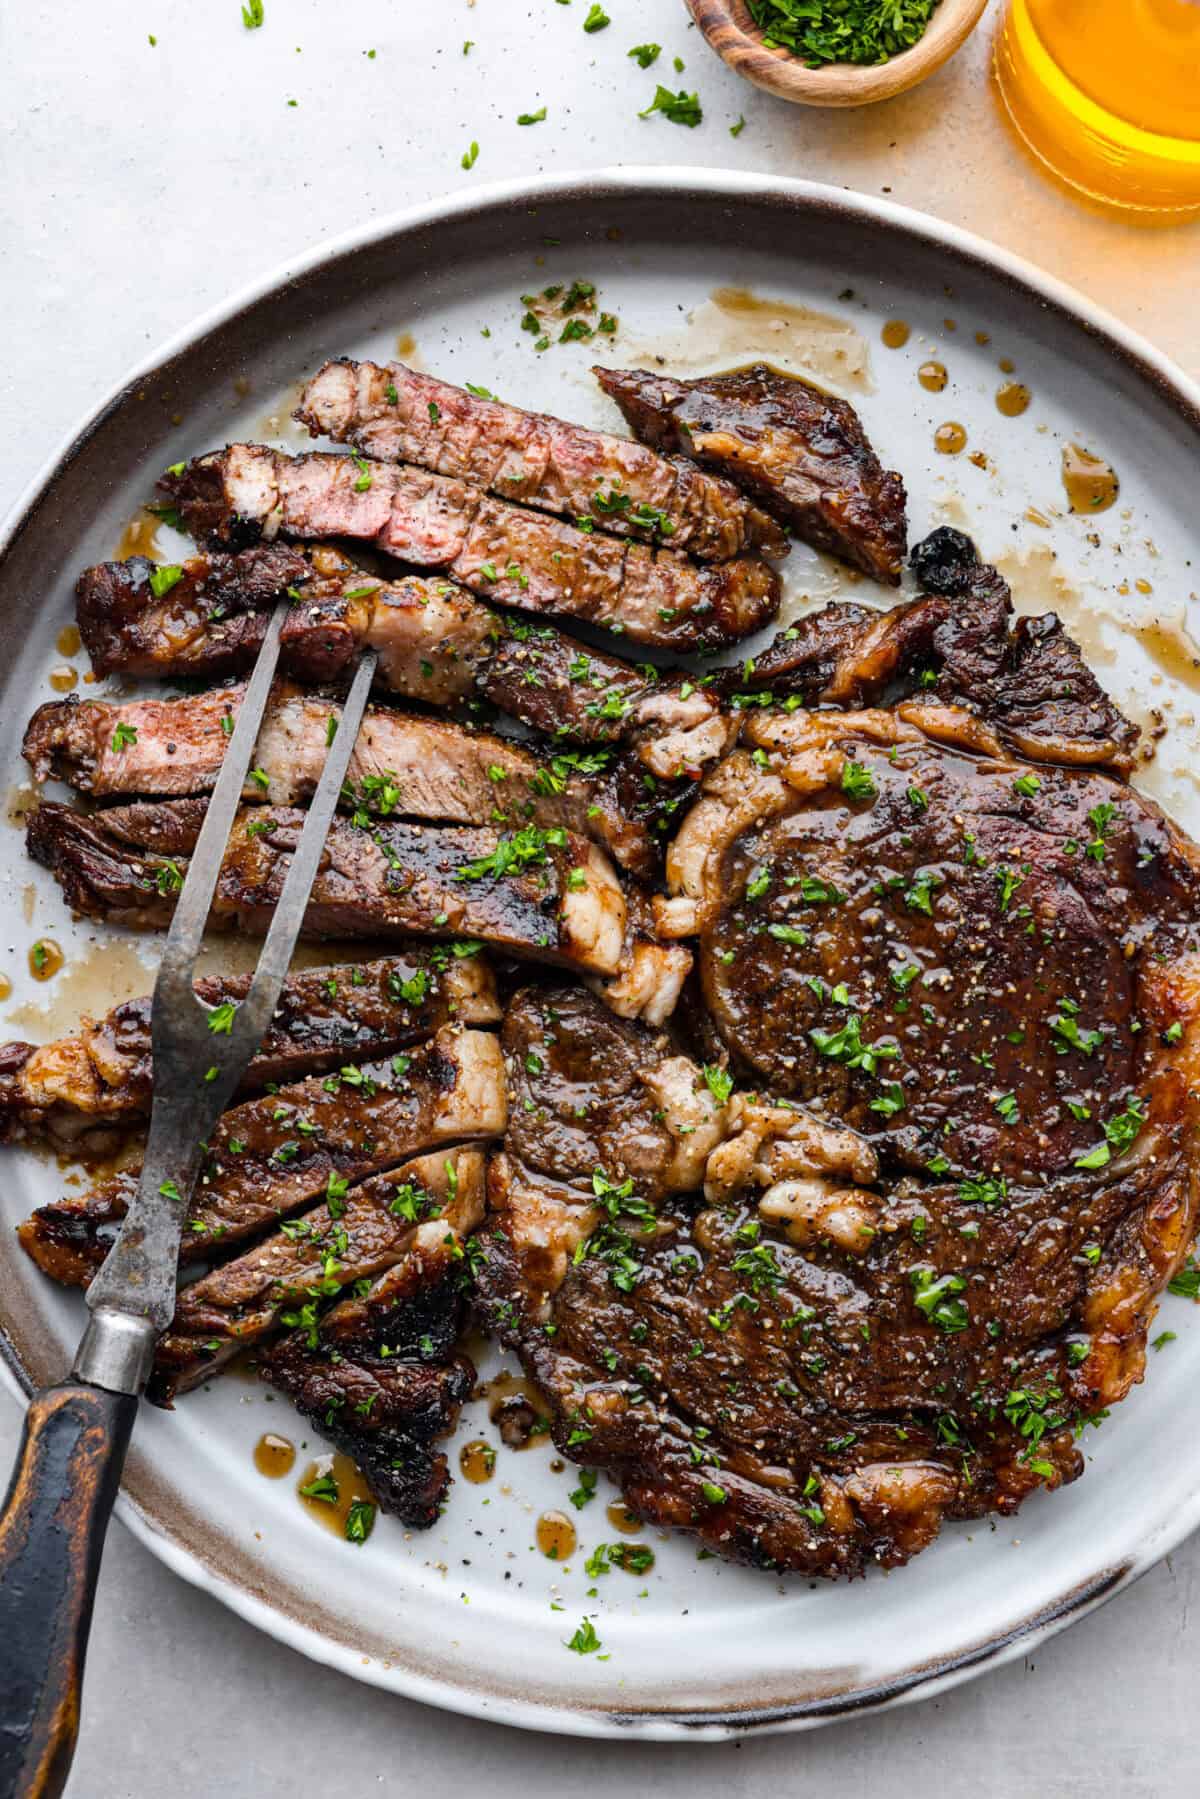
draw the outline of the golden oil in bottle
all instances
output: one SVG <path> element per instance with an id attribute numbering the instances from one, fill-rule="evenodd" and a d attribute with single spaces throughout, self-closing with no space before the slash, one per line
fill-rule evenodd
<path id="1" fill-rule="evenodd" d="M 1015 128 L 1030 150 L 1063 180 L 1098 201 L 1168 222 L 1200 215 L 1200 0 L 1011 0 L 996 39 L 995 66 L 1000 93 Z"/>

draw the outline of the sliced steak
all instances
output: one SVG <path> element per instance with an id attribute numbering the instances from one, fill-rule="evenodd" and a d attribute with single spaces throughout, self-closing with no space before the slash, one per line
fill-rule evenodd
<path id="1" fill-rule="evenodd" d="M 751 550 L 786 555 L 787 539 L 773 519 L 748 503 L 732 482 L 702 472 L 686 461 L 671 461 L 633 442 L 470 393 L 394 362 L 386 365 L 342 359 L 326 363 L 307 385 L 295 416 L 313 435 L 348 444 L 376 461 L 411 464 L 517 502 L 577 521 L 609 534 L 669 544 L 705 560 L 721 562 Z"/>
<path id="2" fill-rule="evenodd" d="M 320 1434 L 359 1465 L 382 1509 L 395 1515 L 411 1529 L 433 1525 L 450 1479 L 445 1454 L 433 1446 L 452 1431 L 475 1382 L 475 1366 L 454 1348 L 464 1320 L 467 1284 L 464 1246 L 452 1224 L 439 1220 L 420 1224 L 400 1260 L 382 1276 L 365 1299 L 345 1299 L 316 1325 L 297 1329 L 266 1350 L 259 1360 L 259 1374 L 286 1395 Z"/>
<path id="3" fill-rule="evenodd" d="M 348 1062 L 375 1059 L 424 1040 L 450 1021 L 475 1026 L 497 1023 L 501 1015 L 492 970 L 481 955 L 416 944 L 378 961 L 297 971 L 288 977 L 266 1037 L 245 1072 L 240 1091 L 243 1095 L 333 1069 Z M 96 1024 L 85 1018 L 76 1034 L 41 1047 L 15 1041 L 0 1047 L 0 1141 L 48 1139 L 75 1152 L 104 1153 L 113 1147 L 113 1133 L 134 1127 L 149 1114 L 152 1091 L 150 996 L 121 1003 Z M 209 977 L 196 983 L 198 995 L 210 1007 L 240 1003 L 251 981 L 249 976 Z"/>
<path id="4" fill-rule="evenodd" d="M 523 611 L 559 613 L 618 629 L 633 641 L 688 650 L 720 647 L 748 635 L 770 621 L 780 604 L 779 579 L 766 562 L 748 556 L 720 565 L 698 565 L 673 552 L 608 538 L 486 497 L 463 483 L 416 470 L 319 453 L 293 458 L 261 446 L 242 444 L 199 458 L 163 483 L 194 535 L 209 543 L 236 548 L 281 535 L 301 539 L 336 537 L 365 541 L 415 567 L 443 570 L 473 592 Z"/>
<path id="5" fill-rule="evenodd" d="M 405 697 L 446 706 L 474 692 L 561 746 L 628 743 L 657 783 L 667 766 L 702 767 L 719 755 L 729 731 L 715 695 L 681 678 L 663 680 L 651 665 L 635 666 L 547 626 L 494 613 L 448 581 L 411 579 L 389 587 L 323 546 L 310 552 L 311 568 L 296 593 L 308 596 L 288 620 L 282 643 L 283 664 L 296 676 L 325 682 L 342 676 L 360 647 L 374 647 L 381 655 L 380 683 Z M 220 618 L 189 611 L 191 636 L 162 630 L 148 578 L 155 565 L 139 560 L 90 569 L 79 582 L 81 627 L 99 672 L 160 675 L 229 674 L 250 667 L 260 646 L 266 616 L 254 613 L 254 628 L 237 634 Z M 40 777 L 53 771 L 104 791 L 145 791 L 145 755 L 115 750 L 105 731 L 106 713 L 54 702 L 36 714 L 27 736 L 27 752 Z M 187 760 L 197 756 L 204 779 L 213 762 L 228 697 L 218 692 L 189 702 Z M 180 728 L 176 724 L 163 740 L 152 730 L 153 780 L 190 792 L 193 777 L 182 765 Z M 275 547 L 262 546 L 227 557 L 193 558 L 183 570 L 194 583 L 205 565 L 240 564 L 253 598 L 255 561 L 275 557 Z M 642 784 L 636 850 L 619 850 L 620 832 L 608 837 L 626 867 L 647 868 L 641 819 L 648 787 L 632 763 L 630 793 L 619 800 L 629 819 L 633 785 Z M 120 632 L 97 628 L 89 594 L 121 588 L 127 601 Z M 165 725 L 179 716 L 170 702 L 136 702 L 127 720 L 142 732 L 142 718 Z M 654 817 L 680 794 L 673 788 L 655 800 Z M 330 715 L 314 703 L 320 737 Z M 330 625 L 338 627 L 336 653 L 331 649 Z"/>
<path id="6" fill-rule="evenodd" d="M 1154 1299 L 1183 1257 L 1197 1224 L 1197 1056 L 1200 1043 L 1200 952 L 1189 952 L 1146 992 L 1145 1053 L 1127 1127 L 1104 1135 L 1098 1109 L 1087 1166 L 1068 1166 L 1046 1183 L 884 1177 L 864 1138 L 797 1108 L 734 1096 L 724 1112 L 725 1139 L 709 1153 L 706 1197 L 674 1195 L 651 1156 L 621 1182 L 603 1159 L 626 1135 L 625 1101 L 645 1053 L 636 1034 L 597 1040 L 590 1073 L 585 1032 L 569 1031 L 561 1054 L 552 999 L 538 1040 L 528 1021 L 509 1056 L 539 1041 L 513 1125 L 532 1107 L 537 1127 L 492 1159 L 479 1288 L 481 1312 L 551 1401 L 553 1437 L 561 1452 L 617 1478 L 629 1505 L 649 1522 L 691 1530 L 720 1555 L 809 1574 L 857 1574 L 869 1561 L 898 1565 L 933 1539 L 943 1518 L 1013 1512 L 1029 1492 L 1076 1478 L 1083 1464 L 1073 1433 L 1140 1378 Z"/>
<path id="7" fill-rule="evenodd" d="M 234 1355 L 283 1328 L 296 1327 L 315 1340 L 332 1300 L 351 1288 L 371 1287 L 406 1257 L 423 1227 L 436 1220 L 431 1236 L 436 1244 L 450 1230 L 464 1240 L 482 1219 L 484 1203 L 484 1157 L 479 1150 L 452 1149 L 427 1155 L 331 1196 L 234 1261 L 221 1264 L 181 1291 L 172 1323 L 157 1347 L 149 1396 L 162 1403 L 204 1381 Z M 372 1307 L 369 1290 L 358 1306 Z"/>
<path id="8" fill-rule="evenodd" d="M 291 1084 L 266 1097 L 247 1101 L 225 1114 L 213 1132 L 183 1232 L 181 1263 L 207 1258 L 231 1248 L 344 1184 L 392 1169 L 413 1156 L 440 1145 L 498 1137 L 504 1131 L 508 1103 L 498 1039 L 488 1033 L 447 1026 L 428 1044 L 384 1063 L 344 1066 L 338 1073 Z M 124 1216 L 137 1176 L 124 1174 L 81 1196 L 39 1208 L 19 1229 L 22 1246 L 48 1275 L 67 1284 L 86 1285 L 106 1254 L 117 1224 Z"/>
<path id="9" fill-rule="evenodd" d="M 603 975 L 616 974 L 624 958 L 628 907 L 611 865 L 596 846 L 564 830 L 427 827 L 385 818 L 360 825 L 341 817 L 332 826 L 305 916 L 303 935 L 310 938 L 396 937 L 420 933 L 447 939 L 478 938 L 531 958 Z M 31 856 L 53 871 L 74 911 L 134 928 L 163 928 L 169 921 L 203 815 L 203 802 L 186 800 L 115 808 L 90 819 L 57 804 L 43 803 L 30 817 L 26 838 Z M 214 927 L 261 936 L 274 912 L 305 815 L 293 809 L 265 806 L 242 809 L 231 832 L 210 919 Z"/>
<path id="10" fill-rule="evenodd" d="M 609 1014 L 591 995 L 572 985 L 524 990 L 513 999 L 505 1014 L 502 1041 L 512 1100 L 506 1151 L 529 1168 L 589 1182 L 599 1164 L 618 1182 L 631 1175 L 653 1196 L 699 1186 L 708 1155 L 726 1133 L 726 1115 L 697 1064 L 675 1050 L 667 1036 Z"/>
<path id="11" fill-rule="evenodd" d="M 700 975 L 709 1012 L 730 1053 L 775 1090 L 812 1103 L 865 1133 L 879 1150 L 910 1168 L 983 1180 L 1037 1181 L 1058 1175 L 1095 1149 L 1103 1125 L 1138 1087 L 1146 1053 L 1146 981 L 1200 942 L 1200 854 L 1138 793 L 1102 773 L 988 757 L 934 738 L 890 711 L 755 716 L 745 727 L 744 743 L 709 780 L 668 853 L 669 899 L 659 904 L 661 929 L 700 935 Z"/>
<path id="12" fill-rule="evenodd" d="M 593 370 L 603 390 L 616 401 L 637 437 L 663 451 L 679 451 L 725 475 L 791 526 L 806 543 L 836 555 L 879 580 L 899 584 L 906 543 L 905 488 L 899 474 L 883 469 L 852 406 L 803 380 L 760 364 L 733 373 L 687 381 L 645 371 Z"/>
<path id="13" fill-rule="evenodd" d="M 975 749 L 998 756 L 1008 749 L 1035 760 L 1114 768 L 1123 773 L 1132 769 L 1139 732 L 1102 689 L 1055 614 L 1014 619 L 1010 589 L 996 570 L 980 561 L 971 539 L 950 528 L 941 528 L 914 548 L 911 564 L 927 592 L 917 600 L 882 613 L 840 602 L 799 620 L 749 663 L 718 673 L 713 688 L 737 710 L 790 697 L 813 706 L 861 707 L 887 699 L 928 733 L 961 742 L 968 729 Z"/>
<path id="14" fill-rule="evenodd" d="M 379 684 L 405 697 L 441 706 L 471 692 L 477 668 L 498 628 L 492 613 L 447 581 L 410 576 L 388 583 L 354 565 L 343 555 L 322 544 L 305 551 L 276 544 L 261 544 L 240 552 L 199 554 L 165 569 L 142 557 L 88 568 L 76 583 L 77 622 L 97 675 L 225 677 L 252 667 L 262 643 L 270 610 L 285 596 L 295 602 L 281 635 L 281 667 L 304 680 L 326 682 L 346 674 L 362 646 L 374 648 L 379 654 Z"/>
<path id="15" fill-rule="evenodd" d="M 623 866 L 648 874 L 656 868 L 655 825 L 685 777 L 690 798 L 698 769 L 684 759 L 696 756 L 712 762 L 730 740 L 729 728 L 701 732 L 681 723 L 674 732 L 659 722 L 643 727 L 646 755 L 634 754 L 624 783 L 601 782 L 613 757 L 550 755 L 502 736 L 381 708 L 369 708 L 360 728 L 341 799 L 342 808 L 358 815 L 468 824 L 567 829 L 605 844 Z M 51 775 L 99 798 L 205 794 L 214 787 L 246 689 L 240 686 L 170 699 L 55 701 L 39 707 L 26 731 L 23 752 L 39 781 Z M 245 783 L 245 801 L 290 807 L 310 802 L 341 716 L 341 704 L 277 682 Z M 648 764 L 657 768 L 667 787 L 646 787 Z M 689 709 L 711 718 L 714 703 Z"/>

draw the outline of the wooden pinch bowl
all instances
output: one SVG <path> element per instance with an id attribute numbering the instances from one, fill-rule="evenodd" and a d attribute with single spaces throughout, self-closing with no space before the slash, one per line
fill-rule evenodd
<path id="1" fill-rule="evenodd" d="M 919 42 L 880 65 L 836 63 L 811 68 L 785 50 L 766 46 L 744 0 L 687 0 L 688 8 L 710 47 L 733 69 L 758 86 L 789 101 L 825 107 L 852 107 L 884 100 L 913 87 L 935 71 L 962 45 L 983 14 L 988 0 L 941 0 Z"/>

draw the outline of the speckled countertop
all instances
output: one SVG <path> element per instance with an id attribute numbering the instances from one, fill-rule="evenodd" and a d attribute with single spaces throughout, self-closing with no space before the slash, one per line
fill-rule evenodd
<path id="1" fill-rule="evenodd" d="M 890 197 L 990 236 L 1086 291 L 1199 375 L 1195 295 L 1200 229 L 1144 230 L 1086 211 L 1048 185 L 1008 140 L 987 83 L 992 10 L 968 48 L 923 88 L 863 114 L 796 109 L 745 87 L 706 52 L 679 0 L 607 0 L 611 29 L 583 35 L 584 1 L 524 0 L 266 0 L 263 29 L 246 32 L 238 0 L 122 0 L 121 6 L 27 0 L 0 24 L 0 307 L 7 349 L 0 372 L 0 507 L 7 508 L 68 429 L 156 342 L 234 288 L 330 233 L 479 180 L 633 160 L 800 175 Z M 1196 1540 L 1115 1602 L 1036 1654 L 939 1699 L 811 1735 L 691 1749 L 549 1740 L 445 1715 L 357 1686 L 271 1642 L 166 1572 L 118 1527 L 111 1538 L 97 1604 L 83 1733 L 70 1799 L 136 1799 L 168 1789 L 174 1799 L 268 1799 L 474 1789 L 502 1799 L 623 1788 L 668 1796 L 719 1788 L 736 1799 L 797 1789 L 893 1795 L 953 1784 L 984 1799 L 1028 1793 L 1156 1799 L 1195 1791 L 1194 1699 L 1198 1647 L 1191 1613 L 1200 1567 Z M 705 121 L 696 131 L 635 117 L 653 87 L 625 52 L 650 39 L 686 61 L 678 82 L 700 93 Z M 0 1398 L 0 1465 L 7 1466 L 17 1440 L 17 1407 Z M 547 106 L 537 128 L 518 128 L 515 114 Z M 470 174 L 459 163 L 471 139 L 481 150 Z"/>

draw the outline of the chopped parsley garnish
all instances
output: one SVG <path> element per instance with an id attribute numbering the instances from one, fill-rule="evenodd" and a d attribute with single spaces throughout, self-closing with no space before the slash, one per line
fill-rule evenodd
<path id="1" fill-rule="evenodd" d="M 475 881 L 487 878 L 494 879 L 545 863 L 547 847 L 563 848 L 566 844 L 566 833 L 560 826 L 545 830 L 528 825 L 516 833 L 502 833 L 494 850 L 488 855 L 462 865 L 454 872 L 455 881 Z"/>
<path id="2" fill-rule="evenodd" d="M 733 1089 L 733 1079 L 727 1071 L 717 1066 L 705 1065 L 702 1070 L 704 1080 L 709 1092 L 718 1108 L 722 1108 L 727 1104 Z"/>
<path id="3" fill-rule="evenodd" d="M 538 111 L 519 114 L 516 121 L 519 126 L 531 126 L 544 121 L 547 116 L 547 109 L 544 104 Z"/>
<path id="4" fill-rule="evenodd" d="M 994 1206 L 1003 1203 L 1007 1198 L 1007 1183 L 1005 1177 L 980 1176 L 965 1178 L 959 1187 L 958 1198 L 962 1203 Z"/>
<path id="5" fill-rule="evenodd" d="M 768 46 L 785 48 L 811 68 L 834 62 L 876 65 L 913 46 L 922 36 L 938 0 L 838 0 L 837 5 L 809 0 L 748 0 L 750 14 Z"/>
<path id="6" fill-rule="evenodd" d="M 646 43 L 632 47 L 627 53 L 629 57 L 635 59 L 643 70 L 651 66 L 657 59 L 661 52 L 661 45 L 654 43 Z"/>
<path id="7" fill-rule="evenodd" d="M 1200 1297 L 1200 1267 L 1190 1255 L 1186 1263 L 1168 1282 L 1168 1291 L 1174 1295 L 1194 1300 Z"/>
<path id="8" fill-rule="evenodd" d="M 1067 999 L 1060 999 L 1058 1012 L 1049 1019 L 1049 1027 L 1054 1038 L 1057 1051 L 1061 1055 L 1073 1049 L 1091 1057 L 1103 1044 L 1105 1038 L 1099 1030 L 1081 1031 L 1077 1021 L 1078 1005 Z"/>
<path id="9" fill-rule="evenodd" d="M 1106 1166 L 1115 1155 L 1119 1156 L 1134 1142 L 1148 1116 L 1138 1096 L 1130 1094 L 1124 1109 L 1103 1124 L 1104 1139 L 1090 1151 L 1075 1160 L 1075 1168 L 1091 1170 Z"/>
<path id="10" fill-rule="evenodd" d="M 869 1074 L 875 1074 L 881 1061 L 898 1058 L 900 1052 L 897 1045 L 878 1041 L 873 1044 L 865 1044 L 861 1037 L 861 1020 L 858 1014 L 851 1014 L 838 1031 L 810 1030 L 809 1037 L 819 1053 L 850 1068 L 861 1068 Z"/>
<path id="11" fill-rule="evenodd" d="M 426 969 L 418 969 L 414 975 L 406 980 L 396 980 L 395 989 L 397 997 L 407 1005 L 418 1006 L 422 1004 L 427 996 L 430 985 L 430 975 Z"/>
<path id="12" fill-rule="evenodd" d="M 870 1102 L 869 1109 L 885 1117 L 891 1117 L 905 1108 L 905 1098 L 903 1090 L 899 1083 L 886 1083 L 881 1093 Z"/>
<path id="13" fill-rule="evenodd" d="M 602 1644 L 591 1621 L 585 1618 L 581 1622 L 570 1640 L 564 1644 L 567 1648 L 581 1655 L 593 1653 L 601 1648 Z"/>
<path id="14" fill-rule="evenodd" d="M 264 7 L 263 0 L 246 0 L 246 4 L 242 4 L 241 11 L 244 26 L 247 30 L 260 28 L 264 22 Z"/>
<path id="15" fill-rule="evenodd" d="M 579 1485 L 568 1496 L 571 1504 L 575 1509 L 580 1510 L 595 1498 L 599 1472 L 595 1469 L 584 1468 L 580 1470 Z"/>
<path id="16" fill-rule="evenodd" d="M 182 579 L 184 571 L 180 565 L 167 564 L 153 569 L 148 583 L 155 598 L 161 598 L 167 593 Z"/>
<path id="17" fill-rule="evenodd" d="M 993 870 L 993 876 L 997 884 L 999 909 L 1002 914 L 1007 913 L 1012 896 L 1022 884 L 1025 877 L 1021 871 L 1002 865 Z"/>
<path id="18" fill-rule="evenodd" d="M 639 114 L 639 118 L 646 118 L 657 112 L 661 113 L 671 122 L 695 129 L 702 121 L 703 115 L 698 93 L 689 94 L 681 89 L 677 94 L 659 83 L 652 103 Z"/>
<path id="19" fill-rule="evenodd" d="M 916 875 L 904 893 L 904 900 L 909 909 L 931 916 L 933 911 L 931 895 L 933 888 L 941 884 L 941 877 L 929 870 L 923 870 Z"/>
<path id="20" fill-rule="evenodd" d="M 1022 797 L 1031 798 L 1040 790 L 1042 784 L 1040 778 L 1036 774 L 1029 773 L 1013 780 L 1014 791 Z"/>
<path id="21" fill-rule="evenodd" d="M 1103 861 L 1106 854 L 1108 832 L 1116 813 L 1116 806 L 1111 802 L 1102 802 L 1091 809 L 1087 816 L 1088 822 L 1092 827 L 1094 835 L 1084 846 L 1085 855 L 1096 861 Z"/>
<path id="22" fill-rule="evenodd" d="M 463 170 L 471 170 L 478 158 L 480 151 L 478 141 L 472 141 L 460 160 Z"/>
<path id="23" fill-rule="evenodd" d="M 111 745 L 113 752 L 119 752 L 138 742 L 138 732 L 136 727 L 122 720 L 118 722 L 114 730 Z"/>
<path id="24" fill-rule="evenodd" d="M 805 902 L 811 904 L 828 904 L 835 905 L 843 902 L 847 896 L 835 886 L 817 877 L 805 876 L 800 883 L 800 895 Z"/>
<path id="25" fill-rule="evenodd" d="M 376 1507 L 371 1502 L 355 1498 L 351 1503 L 344 1526 L 344 1534 L 347 1541 L 360 1545 L 366 1542 L 374 1526 L 376 1515 Z"/>
<path id="26" fill-rule="evenodd" d="M 970 1322 L 967 1308 L 964 1302 L 954 1296 L 965 1290 L 966 1282 L 960 1275 L 947 1274 L 937 1279 L 934 1270 L 927 1267 L 915 1267 L 909 1270 L 909 1278 L 913 1288 L 914 1302 L 923 1315 L 945 1333 L 952 1334 L 966 1329 Z"/>
<path id="27" fill-rule="evenodd" d="M 227 1000 L 208 1011 L 207 1022 L 210 1033 L 217 1034 L 231 1035 L 234 1021 L 238 1008 L 236 1003 Z"/>
<path id="28" fill-rule="evenodd" d="M 340 1494 L 338 1483 L 331 1473 L 324 1473 L 316 1476 L 309 1482 L 300 1487 L 299 1491 L 302 1496 L 327 1504 L 335 1505 L 339 1502 Z"/>
<path id="29" fill-rule="evenodd" d="M 855 760 L 845 760 L 842 766 L 840 784 L 843 791 L 854 800 L 872 799 L 878 791 L 871 771 Z"/>

